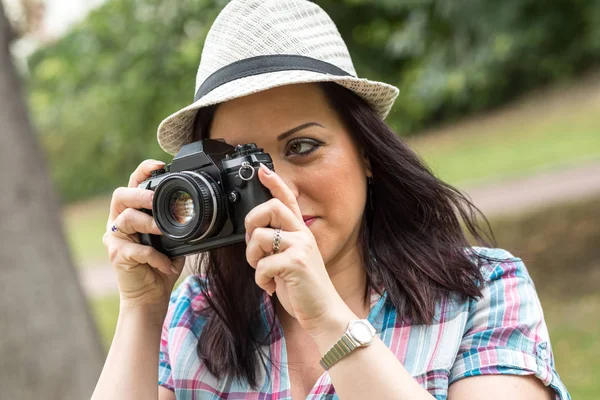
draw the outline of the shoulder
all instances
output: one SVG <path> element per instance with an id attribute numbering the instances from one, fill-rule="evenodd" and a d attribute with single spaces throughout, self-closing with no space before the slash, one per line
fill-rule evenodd
<path id="1" fill-rule="evenodd" d="M 473 248 L 481 255 L 486 256 L 480 267 L 484 282 L 480 287 L 481 296 L 475 299 L 470 299 L 468 306 L 468 318 L 465 328 L 466 335 L 463 344 L 472 345 L 476 344 L 481 347 L 498 346 L 522 351 L 528 354 L 535 354 L 538 343 L 544 343 L 549 340 L 542 307 L 533 281 L 522 259 L 502 249 Z"/>
<path id="2" fill-rule="evenodd" d="M 515 256 L 507 250 L 500 248 L 493 248 L 473 246 L 467 250 L 473 261 L 478 263 L 483 280 L 483 287 L 491 284 L 496 281 L 504 279 L 519 278 L 523 279 L 532 284 L 532 281 L 526 266 L 521 258 Z"/>
<path id="3" fill-rule="evenodd" d="M 471 299 L 468 303 L 468 308 L 471 313 L 478 313 L 487 312 L 489 318 L 487 323 L 495 323 L 506 322 L 506 318 L 513 319 L 518 315 L 520 319 L 527 315 L 536 315 L 538 319 L 543 318 L 539 300 L 535 285 L 523 260 L 506 250 L 498 248 L 471 247 L 471 256 L 477 259 L 483 282 L 479 282 L 481 296 Z M 501 321 L 492 321 L 492 317 L 501 319 Z"/>
<path id="4" fill-rule="evenodd" d="M 478 247 L 472 247 L 473 254 L 480 258 L 480 268 L 484 283 L 480 286 L 481 296 L 476 299 L 470 299 L 466 310 L 467 315 L 457 356 L 450 372 L 449 384 L 465 377 L 492 374 L 524 375 L 533 374 L 547 386 L 551 385 L 561 399 L 570 398 L 554 367 L 554 361 L 550 339 L 541 304 L 533 281 L 522 259 L 503 249 Z"/>
<path id="5" fill-rule="evenodd" d="M 205 276 L 201 275 L 188 275 L 173 291 L 170 297 L 169 307 L 164 327 L 168 329 L 179 328 L 186 328 L 198 336 L 206 319 L 205 312 L 209 306 L 204 289 L 206 282 Z"/>

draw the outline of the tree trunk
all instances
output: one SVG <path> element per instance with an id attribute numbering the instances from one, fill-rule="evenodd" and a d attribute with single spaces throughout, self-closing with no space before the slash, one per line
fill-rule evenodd
<path id="1" fill-rule="evenodd" d="M 102 367 L 104 355 L 97 330 L 90 316 L 88 306 L 71 259 L 63 231 L 58 201 L 50 181 L 46 161 L 32 129 L 9 50 L 11 30 L 0 1 L 0 167 L 0 311 L 0 399 L 82 399 L 90 397 Z"/>

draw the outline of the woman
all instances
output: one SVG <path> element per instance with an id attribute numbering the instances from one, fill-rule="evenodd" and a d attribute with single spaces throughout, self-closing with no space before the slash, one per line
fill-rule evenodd
<path id="1" fill-rule="evenodd" d="M 159 127 L 158 140 L 164 150 L 175 155 L 184 143 L 207 138 L 224 138 L 229 144 L 255 143 L 273 157 L 274 172 L 263 166 L 258 172 L 261 183 L 271 191 L 273 199 L 252 209 L 245 219 L 246 242 L 203 253 L 194 273 L 171 292 L 184 264 L 140 243 L 137 233 L 162 234 L 151 217 L 137 210 L 152 207 L 152 192 L 136 187 L 164 163 L 146 160 L 132 174 L 128 186 L 114 192 L 104 241 L 117 274 L 121 296 L 120 314 L 113 343 L 93 398 L 213 399 L 217 398 L 322 399 L 464 399 L 483 396 L 487 399 L 566 399 L 570 397 L 555 370 L 549 339 L 538 297 L 523 262 L 502 249 L 490 248 L 475 220 L 474 206 L 458 191 L 434 177 L 418 157 L 395 136 L 383 121 L 397 95 L 396 87 L 357 78 L 346 48 L 332 21 L 318 6 L 303 0 L 232 0 L 221 13 L 208 33 L 199 68 L 194 103 L 167 118 Z M 470 247 L 461 228 L 460 219 L 479 243 L 486 247 Z"/>

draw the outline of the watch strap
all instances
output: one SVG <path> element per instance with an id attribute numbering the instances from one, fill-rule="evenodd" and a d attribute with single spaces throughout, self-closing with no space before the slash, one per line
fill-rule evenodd
<path id="1" fill-rule="evenodd" d="M 347 331 L 330 349 L 322 358 L 320 361 L 320 364 L 326 371 L 339 361 L 358 347 L 361 347 L 349 336 L 349 332 Z"/>

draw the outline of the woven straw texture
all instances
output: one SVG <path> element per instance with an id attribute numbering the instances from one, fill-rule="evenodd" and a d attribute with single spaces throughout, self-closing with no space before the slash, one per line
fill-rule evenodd
<path id="1" fill-rule="evenodd" d="M 392 85 L 358 78 L 347 48 L 331 18 L 316 4 L 303 0 L 232 0 L 221 12 L 213 24 L 206 38 L 196 79 L 194 94 L 205 80 L 216 71 L 234 62 L 257 56 L 284 54 L 305 56 L 330 63 L 346 71 L 352 76 L 338 76 L 301 70 L 271 72 L 240 78 L 217 87 L 195 102 L 164 119 L 159 126 L 157 136 L 159 144 L 166 152 L 175 155 L 184 144 L 191 142 L 194 119 L 199 108 L 211 105 L 283 85 L 313 82 L 335 82 L 353 91 L 368 101 L 383 119 L 387 116 L 399 91 Z"/>

